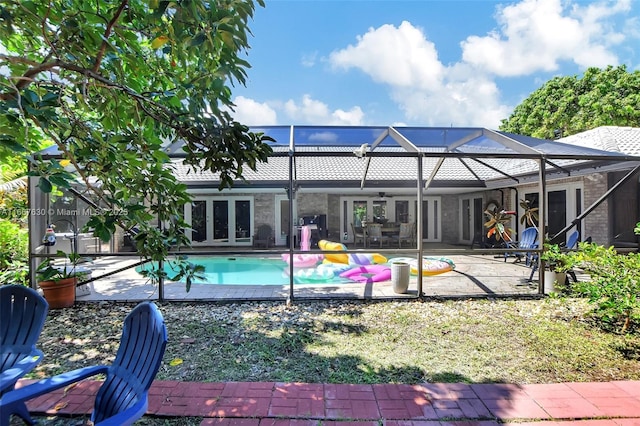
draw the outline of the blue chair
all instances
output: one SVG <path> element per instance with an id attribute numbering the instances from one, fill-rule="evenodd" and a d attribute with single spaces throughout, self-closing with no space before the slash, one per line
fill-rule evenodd
<path id="1" fill-rule="evenodd" d="M 567 239 L 567 241 L 565 247 L 570 250 L 577 248 L 577 246 L 579 239 L 579 233 L 576 229 L 576 231 L 572 232 Z"/>
<path id="2" fill-rule="evenodd" d="M 575 231 L 571 233 L 567 239 L 566 243 L 565 248 L 569 250 L 573 250 L 577 248 L 580 236 L 578 231 L 576 229 Z M 569 270 L 568 272 L 567 270 L 567 275 L 572 278 L 574 282 L 578 282 L 577 277 L 575 271 L 571 270 Z"/>
<path id="3" fill-rule="evenodd" d="M 0 287 L 0 398 L 14 391 L 15 383 L 22 377 L 33 369 L 43 359 L 43 353 L 35 347 L 43 327 L 48 311 L 48 302 L 34 289 L 20 285 L 5 285 Z M 23 404 L 16 407 L 19 412 L 27 412 Z"/>
<path id="4" fill-rule="evenodd" d="M 521 236 L 520 240 L 516 242 L 507 242 L 507 248 L 530 249 L 535 249 L 538 245 L 537 240 L 538 234 L 538 230 L 534 227 L 530 227 L 523 230 Z M 510 253 L 505 253 L 504 257 L 505 263 L 508 256 L 516 256 L 516 262 L 521 261 L 524 256 L 525 262 L 529 267 L 533 260 L 532 253 L 528 252 L 508 252 Z"/>
<path id="5" fill-rule="evenodd" d="M 23 402 L 98 374 L 105 374 L 106 378 L 97 393 L 91 419 L 94 425 L 111 425 L 116 426 L 130 425 L 145 414 L 148 404 L 148 392 L 162 361 L 167 341 L 167 331 L 161 314 L 153 302 L 142 302 L 135 307 L 125 319 L 121 341 L 114 361 L 111 366 L 93 366 L 82 368 L 41 380 L 6 394 L 0 400 L 0 426 L 8 426 L 11 414 L 16 414 L 30 424 L 34 424 Z"/>
<path id="6" fill-rule="evenodd" d="M 580 236 L 579 232 L 576 230 L 571 233 L 567 239 L 566 244 L 561 245 L 564 249 L 568 250 L 572 250 L 577 248 L 578 243 Z M 529 281 L 532 281 L 534 273 L 537 271 L 538 267 L 537 258 L 532 259 L 532 271 L 529 278 Z M 574 270 L 567 271 L 567 275 L 571 277 L 575 283 L 577 281 L 577 276 Z"/>

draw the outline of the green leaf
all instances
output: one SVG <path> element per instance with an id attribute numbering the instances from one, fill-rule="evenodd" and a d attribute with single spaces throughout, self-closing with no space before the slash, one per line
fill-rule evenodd
<path id="1" fill-rule="evenodd" d="M 70 182 L 66 176 L 61 174 L 57 174 L 53 175 L 49 175 L 49 181 L 53 184 L 57 186 L 65 188 L 69 188 L 71 186 Z"/>
<path id="2" fill-rule="evenodd" d="M 23 153 L 28 151 L 26 147 L 19 143 L 13 136 L 6 134 L 0 136 L 0 147 L 6 148 L 14 152 Z"/>
<path id="3" fill-rule="evenodd" d="M 39 182 L 37 186 L 45 193 L 50 193 L 52 190 L 52 186 L 48 179 L 44 177 L 40 177 Z"/>

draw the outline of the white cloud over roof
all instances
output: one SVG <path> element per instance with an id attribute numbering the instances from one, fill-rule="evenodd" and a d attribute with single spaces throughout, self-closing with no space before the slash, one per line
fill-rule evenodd
<path id="1" fill-rule="evenodd" d="M 627 17 L 633 0 L 606 0 L 591 2 L 556 0 L 523 0 L 494 7 L 496 27 L 483 34 L 470 35 L 459 42 L 462 55 L 452 63 L 443 63 L 439 56 L 439 49 L 447 48 L 435 44 L 420 27 L 407 20 L 397 25 L 387 24 L 368 28 L 364 33 L 354 35 L 356 41 L 327 53 L 323 59 L 318 51 L 301 59 L 305 67 L 314 67 L 320 63 L 328 64 L 328 71 L 336 73 L 360 72 L 387 93 L 390 104 L 395 104 L 404 116 L 400 121 L 429 126 L 474 126 L 497 128 L 501 120 L 509 116 L 517 100 L 505 101 L 498 82 L 502 80 L 558 71 L 561 65 L 571 64 L 579 69 L 616 65 L 621 62 L 614 49 L 629 39 L 640 38 L 640 22 L 638 17 Z M 331 105 L 317 93 L 312 96 L 307 93 L 294 97 L 287 93 L 281 100 L 252 103 L 245 99 L 236 100 L 238 117 L 246 117 L 247 124 L 268 124 L 273 123 L 366 125 L 371 123 L 364 105 L 355 97 L 349 107 Z"/>

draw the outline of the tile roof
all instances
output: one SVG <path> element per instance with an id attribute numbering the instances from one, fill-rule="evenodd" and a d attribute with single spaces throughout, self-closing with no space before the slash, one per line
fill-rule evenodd
<path id="1" fill-rule="evenodd" d="M 356 186 L 361 180 L 367 168 L 366 179 L 370 182 L 391 184 L 417 180 L 417 162 L 415 158 L 407 157 L 369 157 L 369 167 L 367 167 L 367 159 L 354 156 L 331 156 L 322 154 L 353 151 L 353 147 L 300 146 L 295 149 L 301 153 L 317 152 L 319 155 L 294 157 L 294 178 L 299 181 L 314 182 L 350 182 Z M 466 184 L 473 186 L 479 181 L 501 180 L 506 176 L 521 176 L 538 172 L 538 160 L 523 158 L 470 158 L 445 158 L 434 179 L 435 184 L 439 181 L 456 182 L 458 186 Z M 577 147 L 618 152 L 630 155 L 640 155 L 640 128 L 605 126 L 565 138 L 558 141 Z M 289 156 L 271 156 L 267 163 L 258 163 L 257 172 L 246 168 L 243 174 L 246 180 L 253 183 L 287 182 L 289 178 Z M 184 183 L 191 184 L 218 182 L 219 173 L 208 172 L 189 172 L 189 168 L 174 160 L 175 173 Z M 423 178 L 428 179 L 440 159 L 436 157 L 427 157 L 423 160 Z M 553 163 L 562 167 L 574 166 L 586 160 L 554 159 Z M 381 147 L 374 152 L 405 153 L 404 149 L 400 147 Z M 554 142 L 544 140 L 545 152 L 554 152 Z M 491 152 L 480 147 L 475 147 L 472 152 L 485 153 Z M 440 151 L 433 147 L 421 148 L 423 152 Z M 280 153 L 287 152 L 286 148 L 279 146 L 273 150 Z M 562 144 L 558 144 L 558 149 L 562 151 Z"/>
<path id="2" fill-rule="evenodd" d="M 559 139 L 558 141 L 578 146 L 622 153 L 635 156 L 640 156 L 640 128 L 615 126 L 602 126 L 597 128 Z"/>

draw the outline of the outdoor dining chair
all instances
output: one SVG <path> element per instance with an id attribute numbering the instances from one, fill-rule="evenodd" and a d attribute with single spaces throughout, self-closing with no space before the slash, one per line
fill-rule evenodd
<path id="1" fill-rule="evenodd" d="M 41 380 L 3 395 L 0 399 L 0 426 L 9 426 L 11 414 L 16 414 L 29 424 L 34 424 L 25 406 L 25 401 L 101 373 L 107 376 L 97 393 L 91 418 L 92 424 L 117 426 L 130 425 L 145 414 L 148 404 L 148 391 L 160 366 L 164 354 L 167 341 L 167 331 L 161 313 L 153 302 L 141 302 L 125 318 L 120 344 L 114 361 L 111 366 L 100 365 L 81 368 Z"/>
<path id="2" fill-rule="evenodd" d="M 0 287 L 0 398 L 14 391 L 15 383 L 22 377 L 33 369 L 43 358 L 43 352 L 35 347 L 43 328 L 48 311 L 48 303 L 35 289 L 21 285 L 5 285 Z"/>
<path id="3" fill-rule="evenodd" d="M 262 224 L 257 228 L 257 232 L 253 237 L 253 248 L 263 246 L 268 249 L 273 245 L 274 241 L 273 232 L 271 226 L 267 224 Z"/>
<path id="4" fill-rule="evenodd" d="M 354 236 L 354 246 L 357 247 L 359 241 L 362 244 L 363 248 L 366 248 L 366 235 L 365 231 L 363 227 L 355 227 L 353 223 L 351 223 L 352 232 Z"/>
<path id="5" fill-rule="evenodd" d="M 400 223 L 399 230 L 398 234 L 392 235 L 391 237 L 394 242 L 397 242 L 398 248 L 401 248 L 403 242 L 407 242 L 411 246 L 415 246 L 415 230 L 414 223 Z"/>
<path id="6" fill-rule="evenodd" d="M 388 236 L 382 234 L 382 224 L 372 223 L 367 225 L 367 239 L 366 237 L 367 244 L 370 248 L 373 241 L 379 244 L 381 249 L 384 242 L 388 244 L 389 240 Z"/>

